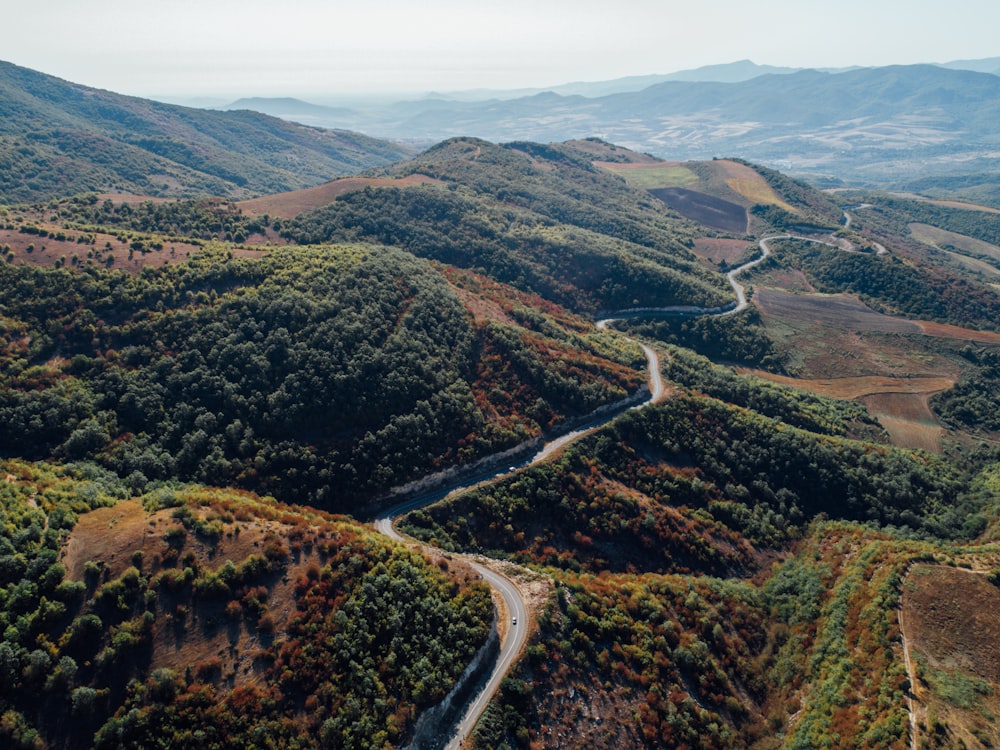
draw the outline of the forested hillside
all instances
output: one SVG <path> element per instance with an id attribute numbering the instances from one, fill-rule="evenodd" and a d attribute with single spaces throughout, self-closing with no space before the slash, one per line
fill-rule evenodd
<path id="1" fill-rule="evenodd" d="M 456 570 L 449 575 L 419 555 L 387 543 L 363 527 L 329 516 L 241 493 L 185 485 L 162 489 L 136 500 L 115 476 L 87 465 L 52 466 L 5 460 L 0 488 L 0 589 L 2 637 L 0 644 L 0 733 L 7 747 L 189 747 L 314 746 L 317 737 L 324 746 L 363 749 L 401 742 L 419 711 L 441 699 L 484 639 L 491 615 L 488 591 Z"/>
<path id="2" fill-rule="evenodd" d="M 504 741 L 527 748 L 528 740 L 563 746 L 555 737 L 561 732 L 597 747 L 817 747 L 835 735 L 837 747 L 906 747 L 906 671 L 895 645 L 899 638 L 895 612 L 902 578 L 913 559 L 946 559 L 985 528 L 988 499 L 980 470 L 998 455 L 956 466 L 951 461 L 846 438 L 865 418 L 842 402 L 815 398 L 742 379 L 678 352 L 684 370 L 675 374 L 693 388 L 717 393 L 715 398 L 688 392 L 634 413 L 567 449 L 558 459 L 406 517 L 406 531 L 452 550 L 470 550 L 544 570 L 557 584 L 539 623 L 539 635 L 495 708 L 479 726 L 476 747 L 487 748 Z M 971 548 L 971 554 L 993 556 L 996 548 Z M 586 712 L 570 697 L 586 694 Z"/>
<path id="3" fill-rule="evenodd" d="M 326 207 L 304 214 L 282 227 L 284 235 L 298 242 L 369 241 L 400 246 L 416 254 L 476 271 L 579 310 L 592 312 L 630 307 L 677 304 L 712 306 L 723 303 L 728 297 L 721 280 L 701 267 L 690 252 L 691 229 L 669 215 L 651 198 L 629 188 L 622 180 L 597 168 L 567 147 L 530 144 L 496 145 L 469 139 L 458 139 L 443 144 L 390 170 L 395 177 L 421 173 L 443 182 L 446 187 L 368 189 L 344 196 Z"/>
<path id="4" fill-rule="evenodd" d="M 150 482 L 179 478 L 235 484 L 332 509 L 357 510 L 361 502 L 429 472 L 510 447 L 561 420 L 625 397 L 639 386 L 642 377 L 632 368 L 637 353 L 550 307 L 492 287 L 467 274 L 451 274 L 398 250 L 357 245 L 277 251 L 255 260 L 231 257 L 224 248 L 208 248 L 190 262 L 133 276 L 91 267 L 85 274 L 7 265 L 0 268 L 0 300 L 6 337 L 0 414 L 6 427 L 0 445 L 5 453 L 35 459 L 98 460 L 140 491 Z M 463 299 L 495 313 L 473 320 Z"/>
<path id="5" fill-rule="evenodd" d="M 403 147 L 350 132 L 310 128 L 250 111 L 224 112 L 180 107 L 89 88 L 0 61 L 0 202 L 34 202 L 90 191 L 174 196 L 217 195 L 239 197 L 315 185 L 333 177 L 398 160 L 408 153 Z"/>

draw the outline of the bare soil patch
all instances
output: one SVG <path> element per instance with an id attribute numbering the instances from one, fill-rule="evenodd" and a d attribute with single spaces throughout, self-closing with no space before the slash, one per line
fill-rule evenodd
<path id="1" fill-rule="evenodd" d="M 819 294 L 792 294 L 776 289 L 760 288 L 755 291 L 754 301 L 764 315 L 779 318 L 806 321 L 829 328 L 858 331 L 892 333 L 923 333 L 919 323 L 905 319 L 882 314 L 870 308 L 854 296 L 839 294 L 835 295 Z"/>
<path id="2" fill-rule="evenodd" d="M 985 576 L 965 569 L 934 565 L 915 565 L 904 582 L 902 602 L 905 622 L 914 649 L 926 656 L 932 666 L 951 668 L 957 667 L 992 682 L 1000 683 L 1000 617 L 1000 589 L 988 581 Z"/>
<path id="3" fill-rule="evenodd" d="M 160 267 L 169 263 L 182 262 L 201 249 L 198 245 L 181 241 L 165 240 L 161 249 L 145 248 L 144 252 L 134 250 L 131 244 L 110 234 L 94 233 L 92 242 L 78 242 L 78 238 L 91 234 L 74 231 L 66 231 L 55 225 L 41 222 L 35 225 L 54 234 L 64 233 L 66 239 L 25 234 L 17 230 L 0 230 L 0 246 L 8 246 L 8 258 L 0 258 L 0 262 L 7 262 L 38 267 L 54 267 L 58 265 L 68 268 L 100 266 L 136 273 L 146 266 Z"/>
<path id="4" fill-rule="evenodd" d="M 711 262 L 717 265 L 724 262 L 731 265 L 743 255 L 752 244 L 744 240 L 702 237 L 695 239 L 692 250 L 698 257 Z"/>
<path id="5" fill-rule="evenodd" d="M 680 187 L 652 189 L 648 191 L 681 215 L 709 227 L 739 234 L 746 233 L 748 219 L 746 209 L 738 204 L 701 192 Z"/>
<path id="6" fill-rule="evenodd" d="M 925 377 L 903 378 L 873 375 L 850 377 L 800 378 L 784 376 L 757 370 L 741 370 L 776 383 L 809 391 L 822 395 L 840 399 L 857 399 L 869 396 L 887 394 L 910 395 L 925 395 L 945 390 L 954 384 L 954 379 L 947 377 Z M 906 418 L 911 414 L 919 414 L 919 408 L 909 406 L 901 407 L 902 411 L 887 411 L 895 416 Z"/>
<path id="7" fill-rule="evenodd" d="M 316 187 L 245 200 L 237 204 L 244 212 L 257 215 L 268 214 L 273 217 L 292 218 L 301 213 L 327 205 L 345 193 L 371 187 L 403 187 L 440 182 L 426 175 L 414 174 L 401 178 L 366 178 L 354 177 L 335 180 Z"/>
<path id="8" fill-rule="evenodd" d="M 490 322 L 497 322 L 513 326 L 518 325 L 507 313 L 498 302 L 460 287 L 452 286 L 452 290 L 456 293 L 466 308 L 472 315 L 475 323 Z"/>
<path id="9" fill-rule="evenodd" d="M 809 281 L 805 273 L 797 269 L 776 267 L 761 271 L 754 268 L 754 284 L 759 288 L 767 287 L 782 290 L 793 293 L 817 293 L 816 289 Z"/>
<path id="10" fill-rule="evenodd" d="M 934 337 L 968 341 L 983 344 L 1000 344 L 1000 333 L 962 328 L 957 326 L 926 321 L 918 321 L 917 323 L 926 335 Z"/>
<path id="11" fill-rule="evenodd" d="M 1000 620 L 1000 590 L 980 574 L 958 568 L 923 564 L 913 566 L 903 583 L 900 622 L 914 661 L 917 678 L 911 689 L 922 706 L 916 713 L 923 718 L 918 733 L 922 746 L 984 748 L 1000 745 L 1000 727 L 994 719 L 1000 707 Z"/>

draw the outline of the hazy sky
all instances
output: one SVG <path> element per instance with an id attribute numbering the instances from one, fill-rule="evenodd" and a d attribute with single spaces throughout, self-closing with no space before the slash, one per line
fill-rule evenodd
<path id="1" fill-rule="evenodd" d="M 339 93 L 448 91 L 464 89 L 532 87 L 672 71 L 748 58 L 760 64 L 802 67 L 902 64 L 1000 56 L 1000 3 L 996 0 L 765 0 L 753 3 L 743 0 L 511 0 L 487 3 L 470 0 L 43 0 L 0 0 L 6 29 L 0 58 L 80 83 L 139 96 L 332 95 Z"/>

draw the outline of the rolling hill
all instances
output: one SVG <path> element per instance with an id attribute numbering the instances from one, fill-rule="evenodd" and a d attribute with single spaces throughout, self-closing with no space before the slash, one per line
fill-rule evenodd
<path id="1" fill-rule="evenodd" d="M 12 747 L 147 746 L 405 746 L 419 716 L 449 690 L 487 634 L 493 609 L 460 554 L 484 554 L 519 582 L 529 614 L 517 623 L 499 607 L 497 621 L 526 635 L 528 645 L 468 741 L 471 747 L 715 748 L 906 747 L 952 741 L 989 746 L 998 676 L 974 663 L 996 640 L 934 635 L 938 623 L 987 622 L 1000 555 L 999 296 L 1000 212 L 869 191 L 827 193 L 740 159 L 669 163 L 594 138 L 547 144 L 456 138 L 362 176 L 249 200 L 102 200 L 92 195 L 0 209 L 0 626 L 0 741 Z M 355 520 L 401 501 L 429 503 L 442 484 L 471 478 L 477 486 L 410 513 L 399 525 L 430 546 L 408 550 Z M 654 404 L 646 400 L 644 361 L 668 381 Z M 731 271 L 754 259 L 738 276 L 753 304 L 735 312 Z M 948 598 L 947 614 L 933 608 L 950 580 L 974 596 Z M 528 465 L 546 435 L 563 440 Z"/>
<path id="2" fill-rule="evenodd" d="M 329 131 L 311 128 L 250 111 L 219 112 L 178 107 L 90 88 L 0 61 L 0 200 L 8 203 L 37 201 L 84 192 L 106 192 L 161 196 L 217 195 L 243 197 L 315 185 L 335 177 L 400 159 L 409 153 L 402 147 L 347 131 Z"/>
<path id="3" fill-rule="evenodd" d="M 935 65 L 892 66 L 827 72 L 814 70 L 772 71 L 757 66 L 736 64 L 666 80 L 652 77 L 633 87 L 608 85 L 557 87 L 520 96 L 482 97 L 476 100 L 433 98 L 332 114 L 330 120 L 311 110 L 312 122 L 352 128 L 383 137 L 433 143 L 449 137 L 475 136 L 492 141 L 557 141 L 594 136 L 670 160 L 707 159 L 719 156 L 736 156 L 780 170 L 840 184 L 905 187 L 911 183 L 955 189 L 959 177 L 984 174 L 975 185 L 987 185 L 1000 168 L 996 152 L 1000 77 L 992 74 L 996 66 L 985 60 L 981 66 L 958 62 L 952 68 Z M 265 110 L 276 114 L 288 107 L 263 102 Z"/>

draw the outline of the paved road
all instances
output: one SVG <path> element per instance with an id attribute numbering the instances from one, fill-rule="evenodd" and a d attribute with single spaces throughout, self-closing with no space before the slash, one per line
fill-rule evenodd
<path id="1" fill-rule="evenodd" d="M 747 308 L 749 304 L 745 291 L 745 287 L 737 281 L 736 277 L 745 271 L 761 263 L 772 254 L 768 244 L 770 240 L 791 238 L 791 235 L 780 235 L 761 239 L 758 244 L 761 250 L 760 256 L 728 272 L 726 277 L 737 296 L 737 303 L 736 307 L 719 315 L 727 315 L 739 312 Z"/>
<path id="2" fill-rule="evenodd" d="M 627 407 L 600 414 L 576 430 L 551 441 L 532 457 L 518 461 L 503 471 L 487 470 L 462 478 L 437 489 L 408 499 L 384 511 L 373 523 L 377 531 L 397 541 L 413 542 L 395 530 L 394 523 L 402 515 L 440 500 L 449 495 L 465 491 L 478 484 L 494 480 L 523 468 L 543 461 L 567 445 L 613 420 L 629 408 L 640 408 L 663 399 L 665 392 L 658 353 L 646 345 L 637 341 L 646 355 L 650 397 L 637 406 Z M 446 750 L 456 750 L 472 730 L 526 643 L 528 633 L 529 615 L 527 604 L 514 582 L 500 573 L 466 556 L 462 556 L 503 599 L 511 622 L 516 617 L 517 625 L 510 625 L 502 642 L 499 656 L 488 681 L 480 693 L 470 704 Z M 737 305 L 716 308 L 678 307 L 654 308 L 617 312 L 595 324 L 599 329 L 606 330 L 612 321 L 649 315 L 729 315 L 744 309 L 749 305 L 744 286 L 735 279 L 741 273 L 763 262 L 771 253 L 768 243 L 773 240 L 794 238 L 837 247 L 823 241 L 789 235 L 777 235 L 759 240 L 760 256 L 728 272 L 727 278 L 737 297 Z"/>
<path id="3" fill-rule="evenodd" d="M 462 742 L 471 732 L 527 642 L 529 618 L 527 606 L 517 587 L 509 579 L 489 568 L 478 563 L 472 563 L 473 568 L 503 597 L 507 609 L 508 621 L 508 631 L 501 645 L 500 653 L 489 680 L 474 701 L 469 705 L 463 718 L 457 726 L 453 737 L 446 747 L 446 750 L 458 750 Z"/>
<path id="4" fill-rule="evenodd" d="M 515 584 L 509 578 L 469 557 L 458 555 L 464 558 L 503 599 L 509 619 L 507 633 L 501 644 L 500 652 L 489 679 L 475 700 L 469 705 L 446 750 L 456 750 L 473 729 L 526 643 L 530 624 L 527 603 Z M 395 529 L 394 523 L 401 516 L 451 495 L 465 491 L 478 484 L 496 479 L 528 466 L 545 460 L 566 445 L 610 422 L 630 407 L 623 408 L 599 415 L 578 429 L 551 441 L 532 457 L 521 461 L 504 471 L 491 470 L 465 478 L 435 490 L 404 501 L 384 511 L 374 522 L 375 530 L 390 538 L 402 542 L 412 542 Z M 649 380 L 650 397 L 636 408 L 658 401 L 666 393 L 660 370 L 660 361 L 656 351 L 640 343 L 646 357 Z M 609 321 L 602 321 L 604 329 Z"/>

